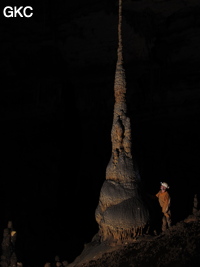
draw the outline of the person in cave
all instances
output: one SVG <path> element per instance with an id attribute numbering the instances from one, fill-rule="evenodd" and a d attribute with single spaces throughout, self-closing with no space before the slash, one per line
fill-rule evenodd
<path id="1" fill-rule="evenodd" d="M 166 229 L 171 227 L 171 216 L 170 205 L 171 199 L 168 191 L 166 190 L 170 188 L 166 182 L 161 182 L 160 190 L 156 195 L 156 196 L 158 199 L 160 206 L 161 206 L 163 215 L 162 220 L 162 231 L 165 231 L 168 230 Z"/>

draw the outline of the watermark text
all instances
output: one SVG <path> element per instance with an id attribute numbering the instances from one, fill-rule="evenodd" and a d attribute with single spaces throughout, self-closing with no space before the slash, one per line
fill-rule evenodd
<path id="1" fill-rule="evenodd" d="M 26 7 L 20 6 L 21 7 L 13 6 L 15 7 L 10 6 L 6 6 L 3 10 L 3 14 L 6 18 L 10 18 L 13 17 L 11 18 L 15 17 L 13 18 L 20 17 L 24 17 L 29 18 L 33 16 L 33 8 L 30 6 L 24 6 Z"/>

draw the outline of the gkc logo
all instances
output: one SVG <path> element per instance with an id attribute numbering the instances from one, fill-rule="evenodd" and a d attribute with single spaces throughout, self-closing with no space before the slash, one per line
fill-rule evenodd
<path id="1" fill-rule="evenodd" d="M 31 6 L 27 6 L 25 7 L 21 6 L 17 8 L 16 6 L 12 7 L 10 6 L 6 6 L 3 10 L 3 12 L 4 16 L 8 18 L 11 17 L 17 17 L 17 16 L 21 17 L 25 17 L 29 18 L 33 16 L 33 8 Z"/>

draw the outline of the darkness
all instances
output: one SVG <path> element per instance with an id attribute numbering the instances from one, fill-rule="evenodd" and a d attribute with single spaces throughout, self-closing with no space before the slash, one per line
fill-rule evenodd
<path id="1" fill-rule="evenodd" d="M 12 220 L 17 234 L 16 252 L 19 261 L 23 262 L 24 266 L 43 266 L 45 262 L 52 262 L 57 254 L 63 260 L 72 261 L 80 254 L 84 246 L 99 231 L 94 216 L 111 151 L 110 130 L 111 132 L 114 99 L 113 88 L 117 49 L 117 1 L 67 1 L 1 1 L 0 10 L 7 6 L 32 6 L 34 11 L 33 18 L 6 18 L 0 15 L 0 24 L 1 122 L 1 169 L 0 192 L 1 201 L 0 232 L 7 226 L 8 220 Z M 124 1 L 123 13 L 124 17 L 123 31 L 124 53 L 124 63 L 127 79 L 127 102 L 132 125 L 133 153 L 138 166 L 145 194 L 155 195 L 159 189 L 159 182 L 164 181 L 169 182 L 172 199 L 173 223 L 186 218 L 192 211 L 194 193 L 199 194 L 199 150 L 200 80 L 199 76 L 200 68 L 200 6 L 198 1 L 191 4 L 186 0 L 184 4 L 177 1 L 175 7 L 168 1 L 163 1 L 164 9 L 158 1 L 146 5 L 146 1 Z"/>

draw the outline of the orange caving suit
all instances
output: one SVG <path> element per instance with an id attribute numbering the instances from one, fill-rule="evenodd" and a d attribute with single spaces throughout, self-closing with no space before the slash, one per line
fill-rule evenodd
<path id="1" fill-rule="evenodd" d="M 171 199 L 169 193 L 166 191 L 162 193 L 160 190 L 156 195 L 157 198 L 158 196 L 158 200 L 160 205 L 162 209 L 162 213 L 164 214 L 162 221 L 162 231 L 165 231 L 167 228 L 167 224 L 169 228 L 171 225 L 171 212 L 169 208 L 170 208 L 170 203 Z"/>

